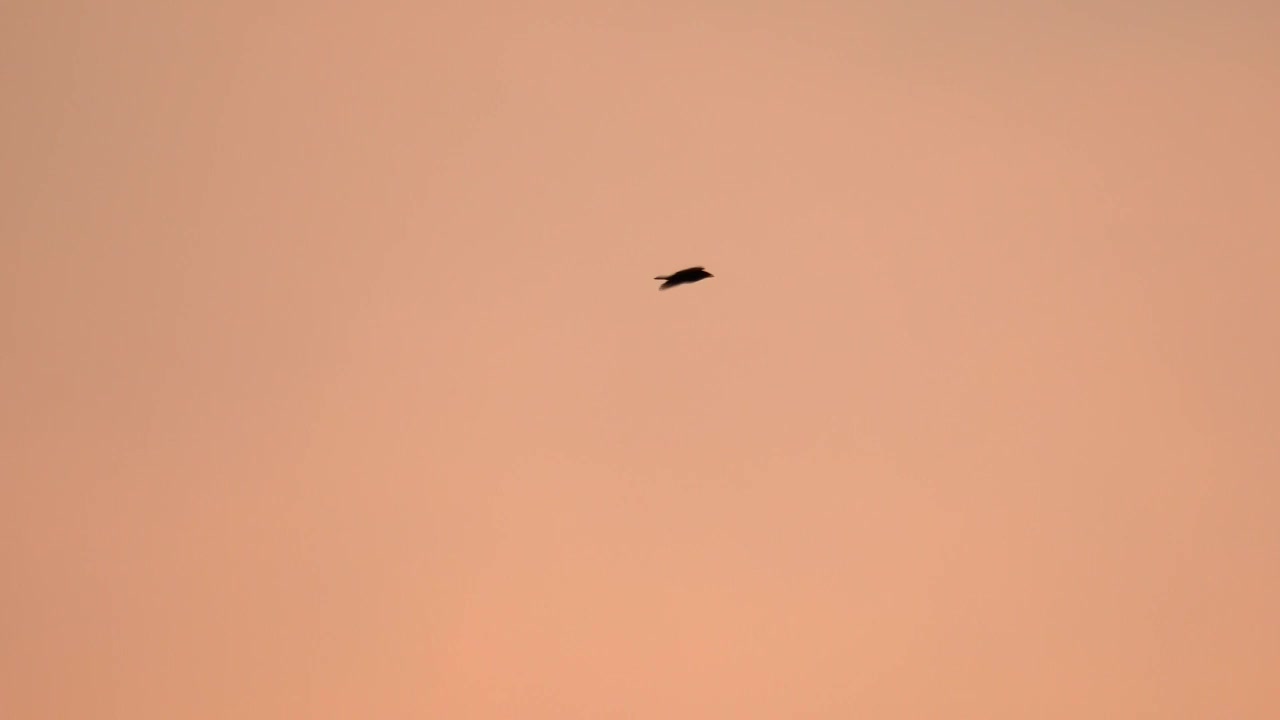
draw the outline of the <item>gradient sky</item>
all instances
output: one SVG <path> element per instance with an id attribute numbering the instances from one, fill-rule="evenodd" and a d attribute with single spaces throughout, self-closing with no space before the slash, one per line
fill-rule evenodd
<path id="1" fill-rule="evenodd" d="M 0 469 L 0 715 L 6 719 L 576 719 L 1280 718 L 1280 4 L 1265 1 L 985 2 L 89 2 L 18 0 L 1 8 Z M 659 294 L 651 277 L 700 263 L 716 278 Z"/>

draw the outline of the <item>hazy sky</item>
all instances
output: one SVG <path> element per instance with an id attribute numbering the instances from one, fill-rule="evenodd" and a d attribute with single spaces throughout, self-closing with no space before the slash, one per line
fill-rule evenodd
<path id="1" fill-rule="evenodd" d="M 1272 720 L 1280 711 L 1280 4 L 1263 0 L 802 2 L 17 2 L 0 8 L 0 311 L 0 717 L 134 720 L 428 718 L 435 720 L 1113 718 Z M 652 277 L 699 263 L 717 277 L 660 294 Z"/>

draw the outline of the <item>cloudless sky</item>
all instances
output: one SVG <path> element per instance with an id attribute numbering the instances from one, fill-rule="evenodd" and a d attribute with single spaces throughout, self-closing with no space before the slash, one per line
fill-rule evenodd
<path id="1" fill-rule="evenodd" d="M 0 714 L 3 718 L 564 720 L 574 718 L 1271 719 L 1280 711 L 1280 4 L 1246 0 L 794 2 L 18 2 L 0 9 L 0 453 Z M 703 264 L 717 277 L 659 294 L 652 276 Z"/>

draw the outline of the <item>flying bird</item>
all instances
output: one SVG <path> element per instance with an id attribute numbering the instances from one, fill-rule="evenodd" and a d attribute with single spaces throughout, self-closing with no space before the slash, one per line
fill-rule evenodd
<path id="1" fill-rule="evenodd" d="M 714 276 L 708 272 L 701 266 L 697 266 L 684 269 L 666 276 L 660 276 L 653 278 L 656 280 L 662 280 L 666 281 L 659 287 L 659 290 L 665 290 L 678 285 L 695 282 Z"/>

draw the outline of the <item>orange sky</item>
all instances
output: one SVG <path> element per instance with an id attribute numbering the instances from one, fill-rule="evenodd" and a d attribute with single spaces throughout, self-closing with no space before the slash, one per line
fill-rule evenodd
<path id="1" fill-rule="evenodd" d="M 1268 719 L 1280 717 L 1280 49 L 1280 5 L 1238 1 L 549 3 L 13 2 L 0 11 L 2 240 L 0 717 L 142 720 L 707 718 Z M 660 294 L 650 277 L 698 263 L 717 277 Z"/>

